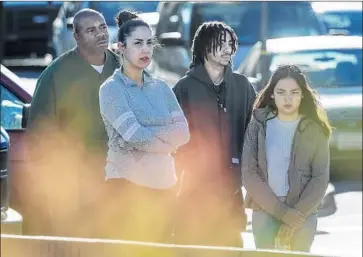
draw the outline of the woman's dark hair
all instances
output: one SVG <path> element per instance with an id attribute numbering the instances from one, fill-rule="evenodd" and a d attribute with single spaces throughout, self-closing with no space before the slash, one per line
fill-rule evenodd
<path id="1" fill-rule="evenodd" d="M 192 50 L 192 65 L 196 65 L 204 64 L 205 57 L 207 59 L 207 54 L 213 52 L 214 55 L 218 47 L 222 48 L 221 41 L 222 37 L 226 37 L 226 33 L 229 33 L 232 39 L 232 55 L 236 52 L 238 40 L 235 33 L 231 27 L 222 22 L 213 21 L 211 22 L 206 22 L 201 25 L 197 30 L 194 36 L 193 42 L 191 50 Z"/>
<path id="2" fill-rule="evenodd" d="M 136 12 L 134 12 L 126 10 L 121 10 L 116 14 L 115 19 L 116 23 L 119 28 L 117 37 L 118 41 L 123 43 L 126 44 L 126 38 L 138 27 L 144 26 L 150 29 L 151 30 L 149 25 L 144 21 L 140 19 Z"/>
<path id="3" fill-rule="evenodd" d="M 300 87 L 302 91 L 302 96 L 301 103 L 299 109 L 299 113 L 306 116 L 319 124 L 323 130 L 327 138 L 331 135 L 332 128 L 328 120 L 326 112 L 323 108 L 321 104 L 318 100 L 316 92 L 311 88 L 307 81 L 306 77 L 297 65 L 292 65 L 288 64 L 279 66 L 276 70 L 272 75 L 269 81 L 265 87 L 258 95 L 254 105 L 254 109 L 261 108 L 270 107 L 277 113 L 278 110 L 274 101 L 271 97 L 277 84 L 281 79 L 290 78 L 294 79 Z"/>

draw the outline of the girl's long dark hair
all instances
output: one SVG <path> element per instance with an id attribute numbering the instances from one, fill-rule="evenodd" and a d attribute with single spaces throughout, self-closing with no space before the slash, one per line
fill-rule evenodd
<path id="1" fill-rule="evenodd" d="M 273 74 L 265 87 L 258 95 L 254 105 L 254 109 L 258 108 L 262 108 L 269 107 L 278 112 L 276 105 L 274 101 L 271 97 L 277 84 L 281 79 L 290 78 L 294 79 L 301 88 L 303 97 L 299 108 L 299 113 L 306 116 L 320 125 L 324 132 L 324 133 L 328 139 L 332 133 L 332 128 L 328 120 L 326 112 L 323 108 L 321 104 L 318 100 L 317 94 L 310 86 L 307 81 L 306 77 L 297 65 L 292 65 L 288 64 L 279 66 Z"/>

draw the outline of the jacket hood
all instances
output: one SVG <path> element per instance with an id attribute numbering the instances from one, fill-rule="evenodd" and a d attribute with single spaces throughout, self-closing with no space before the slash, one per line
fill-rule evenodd
<path id="1" fill-rule="evenodd" d="M 256 120 L 261 123 L 265 123 L 267 120 L 272 118 L 276 116 L 272 111 L 270 108 L 267 107 L 265 108 L 254 109 L 252 114 L 252 118 Z"/>
<path id="2" fill-rule="evenodd" d="M 255 109 L 253 112 L 253 118 L 257 120 L 259 122 L 263 124 L 268 120 L 273 118 L 277 116 L 276 115 L 273 110 L 273 109 L 269 107 L 267 107 L 263 108 Z M 300 131 L 304 131 L 309 124 L 315 123 L 315 122 L 304 115 L 302 115 L 301 120 L 298 127 Z"/>
<path id="3" fill-rule="evenodd" d="M 204 66 L 205 65 L 196 65 L 192 64 L 191 63 L 190 68 L 187 72 L 186 75 L 191 77 L 199 81 L 203 84 L 208 85 L 213 85 L 213 83 L 211 79 Z M 227 65 L 225 69 L 224 80 L 225 80 L 227 85 L 230 84 L 227 82 L 231 81 L 233 73 L 231 65 Z"/>

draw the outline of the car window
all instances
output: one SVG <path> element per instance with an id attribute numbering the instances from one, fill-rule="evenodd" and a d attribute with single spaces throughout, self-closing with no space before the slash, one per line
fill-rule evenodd
<path id="1" fill-rule="evenodd" d="M 1 126 L 5 129 L 22 129 L 21 123 L 22 119 L 22 113 L 23 105 L 24 103 L 18 99 L 15 95 L 2 85 L 1 86 Z"/>
<path id="2" fill-rule="evenodd" d="M 244 3 L 238 2 L 220 3 L 200 3 L 196 4 L 195 11 L 192 22 L 193 34 L 198 26 L 205 21 L 211 21 L 215 20 L 224 22 L 233 28 L 239 39 L 239 44 L 254 44 L 260 39 L 261 2 L 248 2 Z M 318 35 L 323 33 L 321 25 L 316 15 L 312 9 L 309 3 L 282 2 L 284 3 L 275 2 L 273 3 L 268 3 L 268 11 L 267 38 L 274 38 L 290 36 L 297 36 Z"/>
<path id="3" fill-rule="evenodd" d="M 273 56 L 270 64 L 269 71 L 271 74 L 280 65 L 287 63 L 293 63 L 299 65 L 307 74 L 312 85 L 316 87 L 325 86 L 331 87 L 362 86 L 362 50 L 321 50 L 317 51 L 307 51 L 291 53 L 286 53 L 275 55 Z"/>
<path id="4" fill-rule="evenodd" d="M 328 29 L 340 29 L 347 30 L 349 34 L 358 35 L 362 35 L 362 11 L 345 11 L 338 12 L 340 11 L 337 11 L 333 12 L 327 12 L 322 14 L 322 18 Z"/>
<path id="5" fill-rule="evenodd" d="M 181 6 L 181 3 L 172 2 L 168 3 L 162 3 L 162 6 L 159 13 L 160 13 L 159 22 L 157 26 L 156 33 L 157 37 L 164 33 L 171 32 L 178 32 L 178 28 L 180 23 L 180 19 L 179 10 Z"/>
<path id="6" fill-rule="evenodd" d="M 242 74 L 248 77 L 256 77 L 256 67 L 260 59 L 261 55 L 261 46 L 262 48 L 260 41 L 253 46 L 253 47 L 239 69 L 241 73 Z"/>
<path id="7" fill-rule="evenodd" d="M 115 24 L 114 17 L 115 16 L 117 11 L 121 9 L 133 10 L 134 11 L 143 13 L 148 12 L 156 12 L 157 6 L 158 6 L 158 2 L 157 1 L 151 2 L 131 2 L 117 1 L 113 2 L 99 1 L 94 1 L 90 2 L 90 8 L 94 9 L 98 11 L 104 15 L 107 24 L 109 25 L 113 25 Z"/>

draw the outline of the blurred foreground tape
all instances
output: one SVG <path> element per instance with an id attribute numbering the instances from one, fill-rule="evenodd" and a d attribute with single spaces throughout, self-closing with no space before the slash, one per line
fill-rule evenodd
<path id="1" fill-rule="evenodd" d="M 295 257 L 299 256 L 324 257 L 321 255 L 316 255 L 300 253 L 287 253 L 275 251 L 250 250 L 237 248 L 225 247 L 187 246 L 168 244 L 145 243 L 141 242 L 117 240 L 109 240 L 78 238 L 55 237 L 37 236 L 23 236 L 17 235 L 1 234 L 1 256 L 4 257 L 118 257 L 122 256 L 131 257 L 139 257 L 143 256 L 148 257 L 208 257 L 264 257 Z"/>

